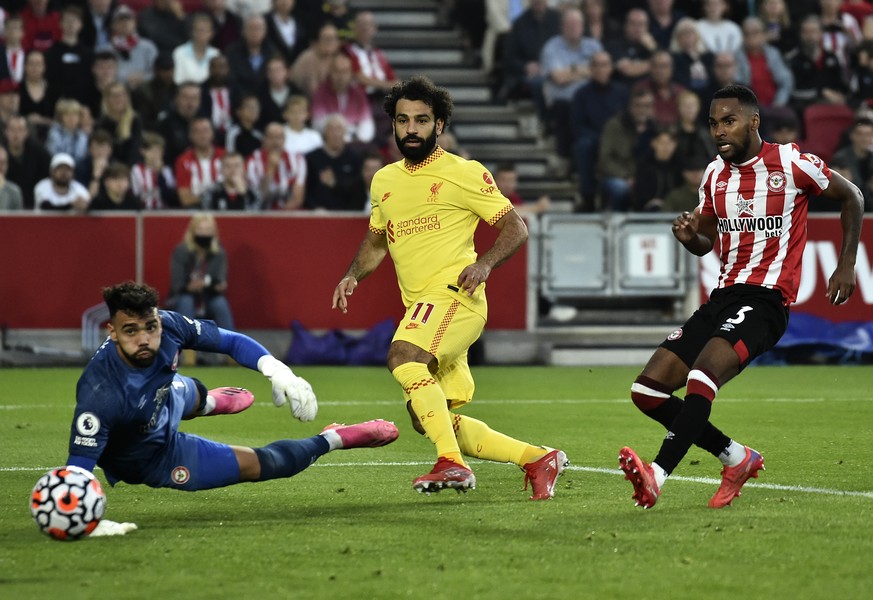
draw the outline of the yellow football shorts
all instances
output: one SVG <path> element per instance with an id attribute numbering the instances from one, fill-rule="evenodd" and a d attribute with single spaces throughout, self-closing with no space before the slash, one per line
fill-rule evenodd
<path id="1" fill-rule="evenodd" d="M 434 376 L 445 393 L 451 409 L 460 406 L 472 400 L 475 385 L 467 361 L 468 348 L 480 337 L 485 325 L 485 319 L 465 306 L 447 289 L 445 293 L 437 290 L 419 297 L 407 310 L 396 331 L 392 341 L 403 340 L 426 350 L 438 359 L 438 371 Z"/>

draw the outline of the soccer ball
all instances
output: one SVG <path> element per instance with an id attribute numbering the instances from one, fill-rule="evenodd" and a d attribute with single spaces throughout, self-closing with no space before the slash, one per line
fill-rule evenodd
<path id="1" fill-rule="evenodd" d="M 31 513 L 37 525 L 43 533 L 57 540 L 77 540 L 88 536 L 97 526 L 105 511 L 106 499 L 104 492 L 98 480 L 87 470 L 74 466 L 66 466 L 53 469 L 41 477 L 33 488 L 31 496 Z"/>

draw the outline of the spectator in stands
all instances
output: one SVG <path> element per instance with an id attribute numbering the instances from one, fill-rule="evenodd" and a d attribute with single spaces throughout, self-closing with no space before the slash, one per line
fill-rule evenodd
<path id="1" fill-rule="evenodd" d="M 865 212 L 873 212 L 873 120 L 866 118 L 858 118 L 853 124 L 850 130 L 849 137 L 850 143 L 836 151 L 830 162 L 831 164 L 836 161 L 846 166 L 845 170 L 840 172 L 848 172 L 847 176 L 860 188 L 864 196 Z"/>
<path id="2" fill-rule="evenodd" d="M 343 46 L 343 50 L 351 57 L 355 79 L 359 85 L 363 86 L 371 102 L 371 112 L 374 117 L 379 136 L 391 130 L 391 122 L 382 108 L 382 104 L 385 95 L 398 81 L 396 74 L 384 53 L 373 43 L 377 30 L 377 24 L 374 14 L 369 11 L 360 11 L 355 16 L 353 24 L 354 39 Z"/>
<path id="3" fill-rule="evenodd" d="M 856 49 L 854 60 L 855 66 L 851 80 L 852 96 L 853 105 L 867 103 L 868 99 L 873 98 L 873 18 L 865 20 L 864 29 L 864 38 Z"/>
<path id="4" fill-rule="evenodd" d="M 502 54 L 501 50 L 511 26 L 512 20 L 510 0 L 484 0 L 484 9 L 486 26 L 480 51 L 481 65 L 487 77 L 491 78 L 495 72 L 496 67 L 502 67 L 500 60 Z M 356 26 L 353 22 L 353 36 L 357 37 Z"/>
<path id="5" fill-rule="evenodd" d="M 336 55 L 340 48 L 339 36 L 334 25 L 327 23 L 319 28 L 315 42 L 307 49 L 299 55 L 297 59 L 291 66 L 290 80 L 310 97 L 321 83 L 326 80 L 330 72 L 332 59 Z"/>
<path id="6" fill-rule="evenodd" d="M 597 169 L 605 211 L 624 212 L 630 209 L 637 161 L 646 155 L 654 129 L 654 98 L 649 90 L 639 89 L 632 93 L 628 109 L 612 117 L 604 126 L 600 141 Z"/>
<path id="7" fill-rule="evenodd" d="M 82 161 L 76 163 L 74 174 L 76 180 L 88 189 L 89 196 L 93 198 L 101 191 L 103 176 L 107 167 L 111 161 L 113 142 L 111 134 L 105 130 L 97 129 L 90 135 L 88 146 L 88 156 Z"/>
<path id="8" fill-rule="evenodd" d="M 214 132 L 210 120 L 204 117 L 196 117 L 191 122 L 189 130 L 190 147 L 176 158 L 174 171 L 177 184 L 177 191 L 181 208 L 196 208 L 201 206 L 201 196 L 210 189 L 220 179 L 221 159 L 224 153 L 224 148 L 214 146 Z"/>
<path id="9" fill-rule="evenodd" d="M 783 144 L 796 143 L 800 144 L 800 124 L 798 116 L 792 111 L 788 111 L 781 115 L 775 115 L 768 120 L 772 123 L 768 129 L 768 140 L 775 144 Z M 801 147 L 801 152 L 805 149 Z"/>
<path id="10" fill-rule="evenodd" d="M 608 52 L 603 51 L 595 54 L 590 60 L 591 78 L 589 82 L 576 91 L 571 102 L 569 125 L 572 127 L 574 167 L 579 180 L 579 191 L 581 203 L 577 208 L 582 212 L 589 212 L 593 210 L 597 188 L 596 167 L 600 136 L 605 123 L 628 104 L 628 88 L 623 84 L 612 80 L 613 66 L 612 59 Z"/>
<path id="11" fill-rule="evenodd" d="M 792 27 L 791 18 L 785 0 L 763 0 L 759 5 L 758 15 L 764 24 L 765 30 L 765 39 L 767 43 L 779 49 L 781 53 L 785 54 L 797 45 L 797 39 L 796 30 Z"/>
<path id="12" fill-rule="evenodd" d="M 26 119 L 22 116 L 11 116 L 5 126 L 6 145 L 9 166 L 7 178 L 18 185 L 22 192 L 24 210 L 34 210 L 34 188 L 38 181 L 48 176 L 51 157 L 42 144 L 35 139 L 29 133 Z"/>
<path id="13" fill-rule="evenodd" d="M 799 45 L 785 56 L 792 73 L 795 84 L 791 95 L 790 106 L 801 116 L 805 108 L 813 104 L 844 104 L 849 90 L 843 77 L 844 72 L 836 55 L 824 49 L 822 42 L 823 33 L 819 17 L 811 14 L 800 23 Z"/>
<path id="14" fill-rule="evenodd" d="M 635 88 L 645 88 L 652 92 L 655 102 L 654 118 L 659 125 L 673 125 L 679 120 L 678 105 L 678 97 L 686 89 L 673 80 L 673 67 L 672 56 L 668 50 L 656 50 L 650 60 L 650 75 L 634 85 Z"/>
<path id="15" fill-rule="evenodd" d="M 498 164 L 494 172 L 494 184 L 499 191 L 508 199 L 512 202 L 516 212 L 523 217 L 533 217 L 548 211 L 551 206 L 551 200 L 548 195 L 542 195 L 534 201 L 526 202 L 518 190 L 518 173 L 513 163 L 506 162 Z"/>
<path id="16" fill-rule="evenodd" d="M 342 53 L 337 53 L 332 60 L 331 69 L 328 79 L 317 88 L 312 97 L 312 126 L 323 133 L 328 116 L 338 113 L 342 115 L 346 122 L 346 139 L 347 143 L 368 144 L 373 141 L 375 134 L 375 124 L 369 100 L 363 88 L 354 81 L 351 58 Z"/>
<path id="17" fill-rule="evenodd" d="M 171 110 L 176 93 L 176 87 L 173 81 L 174 69 L 171 55 L 158 55 L 154 63 L 154 75 L 151 80 L 144 83 L 133 89 L 131 98 L 134 108 L 141 117 L 146 128 L 156 129 L 161 114 Z"/>
<path id="18" fill-rule="evenodd" d="M 295 6 L 295 0 L 272 0 L 272 8 L 265 16 L 267 27 L 267 35 L 272 45 L 284 59 L 286 65 L 292 65 L 297 58 L 309 45 L 309 34 L 300 19 L 296 18 L 292 12 Z"/>
<path id="19" fill-rule="evenodd" d="M 358 196 L 361 200 L 362 209 L 365 213 L 370 214 L 372 208 L 370 202 L 370 187 L 376 172 L 385 165 L 384 158 L 380 151 L 371 149 L 362 156 L 361 179 L 362 186 Z"/>
<path id="20" fill-rule="evenodd" d="M 0 80 L 0 145 L 6 142 L 3 134 L 6 124 L 12 116 L 19 115 L 20 100 L 18 84 L 10 78 Z"/>
<path id="21" fill-rule="evenodd" d="M 249 185 L 258 193 L 261 207 L 266 210 L 272 209 L 293 210 L 303 207 L 307 168 L 306 160 L 301 154 L 289 154 L 284 148 L 284 126 L 279 123 L 271 123 L 265 128 L 262 147 L 249 156 L 246 165 L 246 172 Z"/>
<path id="22" fill-rule="evenodd" d="M 334 25 L 342 42 L 347 42 L 353 40 L 353 21 L 356 13 L 348 7 L 348 0 L 326 0 L 323 4 L 323 22 Z M 477 47 L 482 45 L 480 43 Z"/>
<path id="23" fill-rule="evenodd" d="M 284 115 L 286 125 L 285 130 L 285 150 L 292 154 L 297 153 L 305 155 L 311 151 L 322 146 L 323 142 L 322 135 L 316 130 L 307 126 L 309 119 L 309 99 L 305 96 L 301 94 L 292 96 L 286 101 Z"/>
<path id="24" fill-rule="evenodd" d="M 253 15 L 246 18 L 243 25 L 242 38 L 228 47 L 225 53 L 228 59 L 230 71 L 230 87 L 237 94 L 252 90 L 258 90 L 265 81 L 267 60 L 276 52 L 266 38 L 266 25 L 263 15 Z"/>
<path id="25" fill-rule="evenodd" d="M 698 92 L 706 88 L 711 83 L 714 55 L 705 48 L 697 28 L 696 21 L 687 17 L 679 20 L 675 27 L 669 49 L 673 57 L 674 73 L 673 77 L 676 82 L 687 88 Z"/>
<path id="26" fill-rule="evenodd" d="M 9 162 L 9 155 L 6 149 L 0 144 L 0 211 L 22 210 L 24 208 L 22 191 L 17 184 L 7 179 L 6 175 L 8 170 Z"/>
<path id="27" fill-rule="evenodd" d="M 227 8 L 225 0 L 203 0 L 203 11 L 210 16 L 213 23 L 214 35 L 210 43 L 221 51 L 225 51 L 228 46 L 239 38 L 242 30 L 242 20 L 237 14 Z"/>
<path id="28" fill-rule="evenodd" d="M 674 30 L 679 20 L 684 17 L 684 13 L 675 9 L 673 0 L 647 0 L 647 9 L 649 25 L 649 32 L 652 36 L 660 49 L 668 49 L 672 38 Z"/>
<path id="29" fill-rule="evenodd" d="M 705 105 L 709 104 L 713 94 L 719 89 L 732 84 L 737 83 L 737 63 L 734 53 L 722 52 L 714 55 L 713 60 L 712 79 L 708 86 L 698 91 L 698 96 Z M 708 123 L 708 109 L 702 112 L 703 122 Z"/>
<path id="30" fill-rule="evenodd" d="M 132 193 L 130 183 L 130 170 L 127 165 L 117 162 L 113 162 L 107 168 L 104 174 L 102 189 L 89 204 L 88 212 L 96 211 L 123 210 L 138 211 L 143 209 L 143 204 L 139 198 Z"/>
<path id="31" fill-rule="evenodd" d="M 54 87 L 45 77 L 45 58 L 42 52 L 35 50 L 31 50 L 26 54 L 24 76 L 19 88 L 20 104 L 19 109 L 21 114 L 27 118 L 29 125 L 33 128 L 38 139 L 44 140 L 54 117 L 54 107 L 59 95 Z"/>
<path id="32" fill-rule="evenodd" d="M 667 126 L 659 125 L 651 137 L 649 151 L 644 154 L 636 162 L 633 180 L 633 195 L 631 211 L 657 212 L 662 210 L 665 199 L 670 192 L 681 184 L 681 165 L 676 156 L 677 142 L 675 130 Z"/>
<path id="33" fill-rule="evenodd" d="M 86 188 L 74 179 L 73 175 L 75 166 L 74 159 L 69 154 L 61 153 L 52 157 L 49 169 L 49 176 L 39 181 L 34 188 L 34 203 L 36 212 L 49 211 L 68 211 L 78 214 L 84 214 L 87 210 L 91 197 Z"/>
<path id="34" fill-rule="evenodd" d="M 700 98 L 693 91 L 688 90 L 681 92 L 678 98 L 678 120 L 676 130 L 677 147 L 676 154 L 680 164 L 699 156 L 714 157 L 716 153 L 716 148 L 708 127 L 703 125 L 704 117 L 708 120 L 708 107 L 705 116 L 703 113 Z"/>
<path id="35" fill-rule="evenodd" d="M 226 152 L 222 160 L 222 174 L 221 181 L 214 185 L 210 191 L 204 195 L 203 204 L 205 210 L 214 211 L 250 211 L 259 210 L 260 204 L 257 193 L 249 187 L 246 179 L 245 160 L 242 155 L 236 152 Z"/>
<path id="36" fill-rule="evenodd" d="M 658 48 L 657 43 L 648 31 L 648 15 L 643 9 L 631 9 L 626 14 L 622 37 L 608 41 L 606 48 L 612 56 L 615 67 L 615 77 L 620 81 L 630 86 L 650 74 L 650 60 L 652 53 Z"/>
<path id="37" fill-rule="evenodd" d="M 503 64 L 505 70 L 503 86 L 497 97 L 504 99 L 532 98 L 541 120 L 546 121 L 545 103 L 542 93 L 543 76 L 540 63 L 542 49 L 547 40 L 560 33 L 561 25 L 561 16 L 559 11 L 550 7 L 547 0 L 530 0 L 529 6 L 513 23 L 505 43 Z"/>
<path id="38" fill-rule="evenodd" d="M 820 17 L 824 33 L 823 44 L 824 50 L 831 52 L 838 57 L 843 67 L 848 73 L 851 63 L 850 59 L 853 51 L 862 38 L 861 30 L 857 20 L 849 13 L 841 10 L 842 0 L 820 0 Z"/>
<path id="39" fill-rule="evenodd" d="M 702 40 L 707 49 L 714 54 L 722 52 L 738 53 L 743 45 L 743 33 L 739 25 L 728 17 L 729 6 L 727 0 L 703 0 L 703 18 L 698 20 L 697 25 Z"/>
<path id="40" fill-rule="evenodd" d="M 190 40 L 174 49 L 173 53 L 174 71 L 174 81 L 177 85 L 189 81 L 199 84 L 205 82 L 209 75 L 209 65 L 211 60 L 221 53 L 218 49 L 209 44 L 214 34 L 212 18 L 204 13 L 197 13 L 192 16 Z"/>
<path id="41" fill-rule="evenodd" d="M 121 5 L 112 13 L 110 35 L 110 46 L 117 59 L 117 77 L 132 90 L 153 79 L 154 73 L 154 64 L 158 56 L 158 49 L 152 41 L 139 36 L 136 31 L 136 21 L 133 11 L 125 5 Z"/>
<path id="42" fill-rule="evenodd" d="M 711 160 L 706 156 L 694 156 L 685 160 L 681 165 L 681 183 L 670 191 L 664 199 L 659 211 L 670 214 L 679 214 L 684 211 L 692 212 L 699 202 L 699 190 L 705 169 Z"/>
<path id="43" fill-rule="evenodd" d="M 339 210 L 360 211 L 359 196 L 353 192 L 363 185 L 361 174 L 361 155 L 347 145 L 346 140 L 347 135 L 345 119 L 340 113 L 327 116 L 324 126 L 324 145 L 306 155 L 308 173 L 306 186 L 305 207 L 310 209 L 334 211 Z"/>
<path id="44" fill-rule="evenodd" d="M 46 149 L 53 155 L 64 152 L 71 155 L 77 163 L 85 159 L 88 152 L 88 135 L 82 128 L 82 108 L 78 101 L 72 99 L 62 98 L 55 104 L 55 118 L 47 134 Z"/>
<path id="45" fill-rule="evenodd" d="M 138 24 L 138 30 L 141 36 L 152 41 L 156 46 L 160 54 L 170 55 L 176 48 L 185 43 L 188 37 L 187 25 L 185 21 L 186 15 L 184 8 L 179 0 L 154 0 L 151 6 L 144 9 L 140 13 L 137 20 Z"/>
<path id="46" fill-rule="evenodd" d="M 284 121 L 283 112 L 285 104 L 290 96 L 301 93 L 301 90 L 287 80 L 289 72 L 285 59 L 279 53 L 269 59 L 266 66 L 266 79 L 259 90 L 260 116 L 258 127 L 263 130 L 267 123 Z"/>
<path id="47" fill-rule="evenodd" d="M 91 71 L 92 77 L 82 83 L 82 93 L 76 98 L 88 108 L 92 116 L 99 116 L 102 109 L 102 102 L 106 87 L 110 84 L 118 80 L 118 67 L 116 55 L 111 50 L 103 50 L 95 53 Z"/>
<path id="48" fill-rule="evenodd" d="M 28 0 L 27 5 L 20 13 L 24 28 L 24 36 L 22 42 L 23 48 L 27 51 L 34 50 L 45 52 L 57 41 L 61 38 L 60 19 L 60 13 L 49 8 L 49 0 Z"/>
<path id="49" fill-rule="evenodd" d="M 243 95 L 235 112 L 236 116 L 236 123 L 231 126 L 226 135 L 225 147 L 227 151 L 240 153 L 246 158 L 261 147 L 263 139 L 263 134 L 257 127 L 260 114 L 260 103 L 256 94 L 249 93 Z"/>
<path id="50" fill-rule="evenodd" d="M 605 47 L 608 41 L 621 36 L 621 26 L 608 16 L 606 12 L 605 0 L 582 0 L 581 5 L 585 22 L 585 29 L 584 36 L 599 40 Z"/>
<path id="51" fill-rule="evenodd" d="M 762 108 L 786 105 L 791 97 L 794 85 L 793 76 L 778 49 L 765 42 L 763 22 L 757 17 L 747 17 L 743 23 L 743 45 L 740 51 L 736 53 L 737 71 L 736 77 L 738 82 L 749 86 L 754 90 Z"/>
<path id="52" fill-rule="evenodd" d="M 604 49 L 598 40 L 583 37 L 584 19 L 580 10 L 575 8 L 567 8 L 562 12 L 561 33 L 548 40 L 542 49 L 541 62 L 542 72 L 544 77 L 543 92 L 551 119 L 547 124 L 547 130 L 554 131 L 557 151 L 561 157 L 570 157 L 572 136 L 569 128 L 564 126 L 569 121 L 570 102 L 576 90 L 587 82 L 590 76 L 590 62 L 592 55 Z"/>
<path id="53" fill-rule="evenodd" d="M 92 77 L 93 52 L 92 48 L 85 45 L 80 38 L 80 33 L 82 29 L 82 9 L 75 5 L 69 5 L 64 8 L 61 14 L 61 39 L 54 44 L 45 54 L 46 69 L 46 76 L 60 97 L 76 98 L 80 100 L 84 99 L 82 90 L 86 87 L 82 85 Z"/>
<path id="54" fill-rule="evenodd" d="M 19 84 L 23 78 L 25 53 L 22 43 L 24 32 L 22 18 L 18 15 L 9 15 L 6 20 L 3 42 L 0 46 L 0 81 L 7 78 Z"/>
<path id="55" fill-rule="evenodd" d="M 158 131 L 165 140 L 165 163 L 174 165 L 178 156 L 189 146 L 189 130 L 192 120 L 198 115 L 201 95 L 200 87 L 196 83 L 188 82 L 177 87 L 173 108 L 163 114 L 158 123 Z"/>
<path id="56" fill-rule="evenodd" d="M 190 318 L 211 318 L 218 326 L 228 330 L 234 330 L 234 323 L 231 309 L 226 297 L 228 286 L 228 265 L 226 253 L 220 242 L 218 228 L 215 218 L 210 212 L 197 212 L 191 218 L 182 241 L 174 249 L 170 263 L 170 290 L 168 303 L 176 311 Z"/>
<path id="57" fill-rule="evenodd" d="M 135 164 L 140 158 L 141 137 L 143 128 L 141 119 L 132 108 L 128 91 L 124 84 L 120 82 L 114 82 L 106 87 L 101 115 L 95 124 L 96 128 L 108 131 L 113 137 L 113 159 L 127 165 Z"/>
<path id="58" fill-rule="evenodd" d="M 271 4 L 271 0 L 226 0 L 227 8 L 244 19 L 252 15 L 264 15 L 269 11 Z M 318 5 L 320 11 L 322 3 L 321 0 L 315 0 Z"/>
<path id="59" fill-rule="evenodd" d="M 844 0 L 840 8 L 841 11 L 850 15 L 862 26 L 867 17 L 873 16 L 873 5 L 867 0 Z"/>
<path id="60" fill-rule="evenodd" d="M 199 113 L 209 118 L 213 126 L 218 144 L 222 146 L 226 145 L 226 135 L 233 122 L 233 111 L 232 106 L 233 96 L 228 85 L 229 73 L 229 66 L 226 58 L 222 53 L 210 59 L 209 70 L 209 78 L 201 85 L 201 100 Z"/>
<path id="61" fill-rule="evenodd" d="M 111 42 L 111 25 L 113 0 L 87 0 L 86 4 L 80 0 L 78 4 L 82 5 L 82 26 L 80 40 L 82 44 L 90 50 L 99 49 L 104 50 Z M 118 4 L 116 10 L 121 8 L 125 4 Z"/>
<path id="62" fill-rule="evenodd" d="M 142 138 L 142 153 L 143 160 L 135 165 L 131 170 L 131 191 L 141 202 L 145 209 L 155 210 L 173 208 L 178 208 L 179 204 L 177 195 L 175 178 L 172 169 L 164 164 L 164 139 L 156 132 L 144 131 Z"/>

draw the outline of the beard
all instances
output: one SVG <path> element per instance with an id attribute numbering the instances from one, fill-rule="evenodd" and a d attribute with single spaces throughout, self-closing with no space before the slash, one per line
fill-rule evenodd
<path id="1" fill-rule="evenodd" d="M 748 156 L 752 143 L 751 131 L 747 131 L 745 136 L 740 145 L 731 145 L 728 151 L 723 153 L 720 150 L 718 153 L 720 157 L 726 161 L 736 164 L 740 164 L 748 160 L 753 157 Z"/>
<path id="2" fill-rule="evenodd" d="M 395 133 L 395 140 L 399 150 L 406 160 L 414 164 L 418 163 L 425 159 L 435 148 L 437 144 L 437 136 L 436 127 L 434 127 L 433 132 L 425 139 L 419 137 L 414 135 L 409 135 L 402 139 Z M 412 139 L 420 142 L 418 146 L 413 147 L 409 147 L 405 144 Z"/>
<path id="3" fill-rule="evenodd" d="M 118 345 L 119 350 L 129 362 L 132 365 L 139 368 L 146 368 L 150 366 L 154 363 L 157 353 L 156 351 L 146 347 L 137 349 L 136 354 L 129 354 Z"/>

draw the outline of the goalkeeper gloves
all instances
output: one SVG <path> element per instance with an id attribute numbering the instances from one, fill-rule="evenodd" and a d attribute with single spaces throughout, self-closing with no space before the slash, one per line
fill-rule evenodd
<path id="1" fill-rule="evenodd" d="M 317 414 L 317 403 L 315 395 L 310 384 L 304 379 L 295 375 L 288 366 L 270 355 L 264 355 L 258 361 L 258 370 L 271 381 L 273 399 L 275 406 L 282 406 L 290 400 L 290 408 L 293 416 L 301 421 L 306 422 L 314 420 Z"/>

